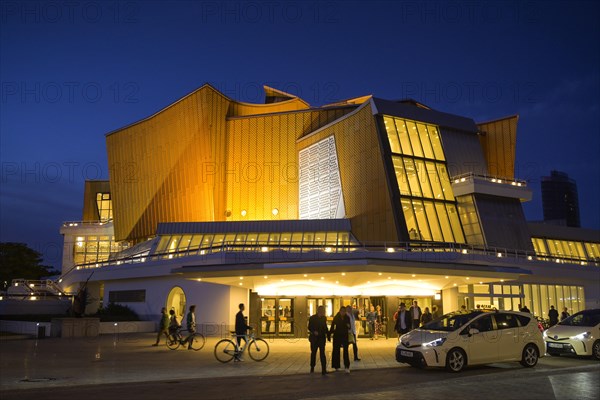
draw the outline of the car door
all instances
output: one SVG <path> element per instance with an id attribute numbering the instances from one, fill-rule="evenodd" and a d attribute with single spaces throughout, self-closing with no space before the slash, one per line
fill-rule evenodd
<path id="1" fill-rule="evenodd" d="M 481 364 L 495 361 L 498 356 L 498 333 L 494 328 L 491 314 L 480 317 L 473 321 L 461 332 L 461 336 L 466 337 L 467 355 L 469 364 Z"/>
<path id="2" fill-rule="evenodd" d="M 522 346 L 521 340 L 519 340 L 519 322 L 516 314 L 506 313 L 499 312 L 494 315 L 495 320 L 498 331 L 498 361 L 512 360 L 521 358 Z"/>

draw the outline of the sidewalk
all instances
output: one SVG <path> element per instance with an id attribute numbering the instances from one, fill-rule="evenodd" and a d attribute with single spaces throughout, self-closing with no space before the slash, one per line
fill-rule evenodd
<path id="1" fill-rule="evenodd" d="M 156 334 L 131 334 L 118 336 L 106 335 L 95 338 L 65 339 L 60 338 L 11 340 L 0 340 L 0 382 L 3 390 L 96 384 L 221 377 L 263 375 L 261 376 L 308 374 L 310 352 L 308 339 L 266 339 L 270 347 L 269 356 L 263 362 L 255 362 L 246 355 L 244 362 L 223 364 L 216 360 L 213 353 L 215 344 L 220 338 L 209 337 L 204 348 L 197 352 L 181 347 L 177 350 L 170 350 L 164 345 L 152 347 Z M 394 358 L 396 338 L 374 340 L 362 339 L 358 340 L 360 362 L 351 362 L 351 370 L 402 367 Z M 330 365 L 332 346 L 329 342 L 326 346 L 328 357 L 328 369 Z M 318 365 L 315 372 L 321 372 Z M 351 360 L 353 354 L 350 348 Z"/>

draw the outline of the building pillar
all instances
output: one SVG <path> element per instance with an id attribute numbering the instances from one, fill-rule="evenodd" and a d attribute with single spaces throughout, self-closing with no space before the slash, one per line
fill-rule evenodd
<path id="1" fill-rule="evenodd" d="M 442 298 L 443 306 L 442 315 L 450 312 L 459 310 L 458 297 L 458 288 L 456 287 L 446 289 L 442 290 Z"/>

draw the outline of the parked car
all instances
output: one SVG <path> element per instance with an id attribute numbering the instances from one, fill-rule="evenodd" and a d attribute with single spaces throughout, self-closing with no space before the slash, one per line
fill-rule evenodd
<path id="1" fill-rule="evenodd" d="M 544 332 L 543 336 L 546 344 L 546 351 L 549 355 L 556 356 L 563 354 L 567 354 L 581 356 L 593 356 L 595 359 L 600 360 L 600 309 L 591 309 L 578 312 L 566 318 Z"/>
<path id="2" fill-rule="evenodd" d="M 396 349 L 396 361 L 418 367 L 434 366 L 445 367 L 450 371 L 459 372 L 469 365 L 484 364 L 509 361 L 519 361 L 524 367 L 534 367 L 544 352 L 544 342 L 536 319 L 529 313 L 506 311 L 487 311 L 477 310 L 464 313 L 457 312 L 448 314 L 402 336 Z"/>

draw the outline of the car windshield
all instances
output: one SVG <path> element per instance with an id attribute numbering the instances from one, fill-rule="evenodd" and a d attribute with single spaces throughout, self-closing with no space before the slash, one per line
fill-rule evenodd
<path id="1" fill-rule="evenodd" d="M 435 320 L 424 325 L 421 329 L 433 330 L 440 331 L 445 331 L 450 332 L 460 328 L 465 325 L 470 321 L 476 316 L 482 314 L 482 312 L 472 312 L 470 313 L 452 313 L 444 315 L 441 319 Z"/>
<path id="2" fill-rule="evenodd" d="M 559 325 L 573 326 L 592 327 L 598 325 L 600 322 L 600 310 L 595 310 L 591 311 L 584 311 L 574 314 L 559 322 Z"/>

